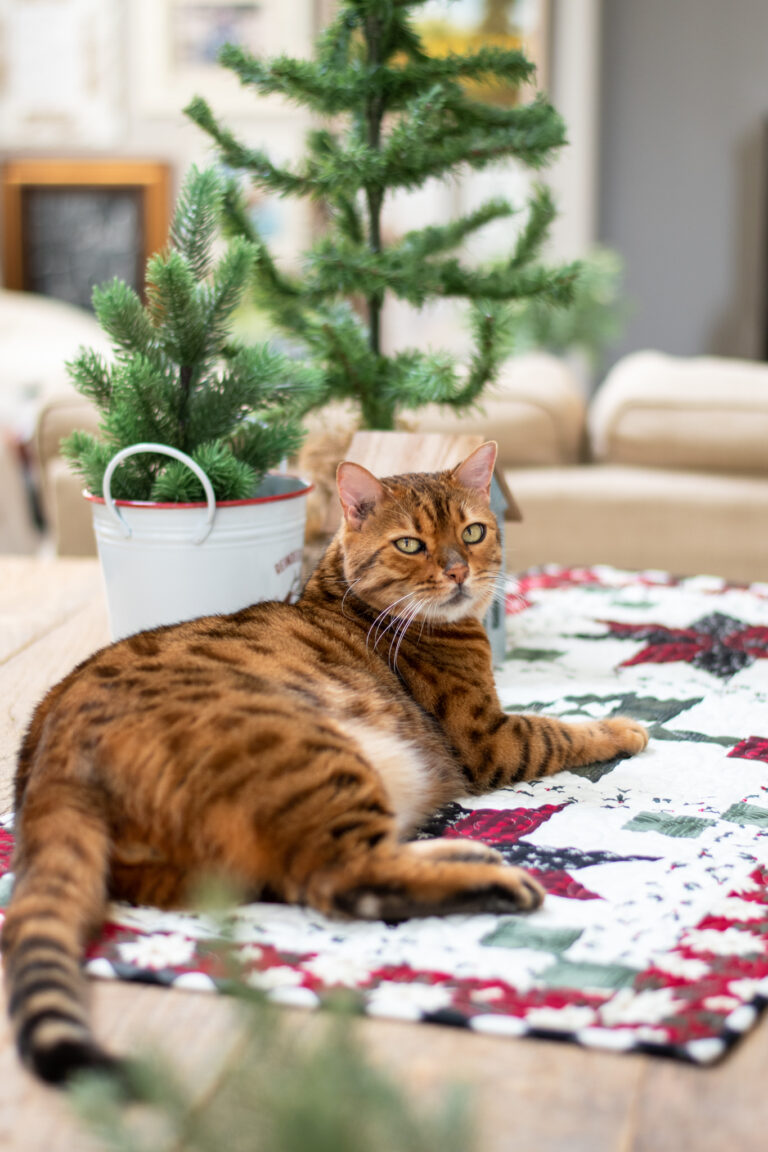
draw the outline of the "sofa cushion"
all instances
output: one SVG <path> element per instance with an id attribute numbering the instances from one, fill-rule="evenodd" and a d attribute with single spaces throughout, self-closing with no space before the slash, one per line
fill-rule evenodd
<path id="1" fill-rule="evenodd" d="M 444 406 L 427 406 L 412 413 L 404 413 L 401 423 L 405 429 L 423 432 L 464 433 L 478 434 L 497 440 L 501 466 L 558 465 L 574 463 L 582 457 L 585 438 L 585 404 L 573 374 L 563 361 L 546 353 L 533 353 L 511 358 L 504 364 L 496 381 L 473 409 L 458 412 Z"/>
<path id="2" fill-rule="evenodd" d="M 603 563 L 629 569 L 659 568 L 680 575 L 710 574 L 736 581 L 768 581 L 768 479 L 612 465 L 584 465 L 574 468 L 505 470 L 505 477 L 521 509 L 523 522 L 506 526 L 507 569 L 512 572 L 543 564 L 588 565 Z"/>
<path id="3" fill-rule="evenodd" d="M 678 358 L 652 352 L 639 352 L 623 358 L 609 374 L 590 408 L 589 424 L 593 457 L 606 462 L 758 475 L 768 475 L 768 365 L 710 357 Z"/>

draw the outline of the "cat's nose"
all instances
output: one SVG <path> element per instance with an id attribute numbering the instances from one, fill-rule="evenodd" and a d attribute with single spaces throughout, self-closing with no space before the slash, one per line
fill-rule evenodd
<path id="1" fill-rule="evenodd" d="M 465 582 L 469 573 L 469 569 L 467 564 L 460 560 L 458 560 L 449 564 L 445 567 L 444 572 L 448 579 L 460 586 Z"/>

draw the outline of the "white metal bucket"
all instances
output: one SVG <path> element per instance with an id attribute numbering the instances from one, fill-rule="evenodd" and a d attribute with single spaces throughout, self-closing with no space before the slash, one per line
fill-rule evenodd
<path id="1" fill-rule="evenodd" d="M 189 456 L 162 444 L 137 444 L 116 454 L 105 473 L 102 498 L 85 493 L 92 505 L 94 528 L 105 582 L 112 638 L 117 639 L 135 632 L 204 615 L 234 612 L 256 601 L 295 599 L 300 586 L 306 515 L 306 499 L 313 486 L 293 476 L 267 475 L 255 499 L 216 503 L 209 479 Z M 164 504 L 113 500 L 109 487 L 114 469 L 128 456 L 143 451 L 162 453 L 183 461 L 197 474 L 206 492 L 206 503 Z"/>

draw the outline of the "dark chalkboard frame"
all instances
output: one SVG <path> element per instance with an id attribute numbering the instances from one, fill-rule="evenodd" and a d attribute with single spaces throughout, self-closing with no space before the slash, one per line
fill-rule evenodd
<path id="1" fill-rule="evenodd" d="M 97 205 L 103 210 L 105 194 L 125 199 L 126 192 L 137 199 L 139 210 L 136 214 L 136 235 L 130 239 L 136 254 L 136 288 L 143 292 L 143 276 L 147 259 L 167 242 L 171 205 L 171 176 L 169 166 L 161 162 L 125 159 L 47 159 L 14 159 L 5 164 L 0 175 L 3 222 L 3 247 L 2 266 L 4 287 L 25 291 L 34 290 L 46 295 L 57 295 L 38 279 L 32 285 L 29 257 L 35 238 L 31 233 L 33 214 L 27 210 L 31 195 L 40 190 L 85 193 L 82 202 L 87 207 L 89 191 L 94 193 L 94 212 Z M 88 276 L 88 251 L 78 251 L 73 237 L 72 260 L 86 262 L 81 271 Z M 66 235 L 58 240 L 66 244 Z M 101 278 L 94 275 L 94 283 Z"/>

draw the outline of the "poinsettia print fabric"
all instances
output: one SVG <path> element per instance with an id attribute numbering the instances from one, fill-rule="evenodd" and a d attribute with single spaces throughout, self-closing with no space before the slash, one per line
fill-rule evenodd
<path id="1" fill-rule="evenodd" d="M 660 573 L 632 574 L 606 568 L 570 570 L 549 568 L 529 573 L 510 586 L 507 602 L 507 657 L 496 678 L 504 709 L 586 719 L 628 714 L 648 725 L 650 747 L 639 757 L 597 764 L 471 799 L 459 797 L 433 816 L 419 836 L 479 837 L 537 877 L 549 895 L 535 914 L 432 917 L 397 925 L 334 922 L 310 910 L 260 903 L 236 909 L 223 924 L 201 916 L 112 905 L 110 922 L 88 953 L 87 968 L 93 975 L 212 990 L 226 987 L 236 966 L 244 981 L 278 1002 L 315 1008 L 342 990 L 367 1014 L 454 1024 L 500 1035 L 568 1038 L 584 1045 L 666 1053 L 704 1064 L 716 1060 L 753 1024 L 768 993 L 768 585 L 734 587 L 712 578 L 677 580 Z M 9 845 L 8 832 L 0 834 L 0 863 Z M 11 876 L 0 881 L 0 896 L 10 890 Z"/>

